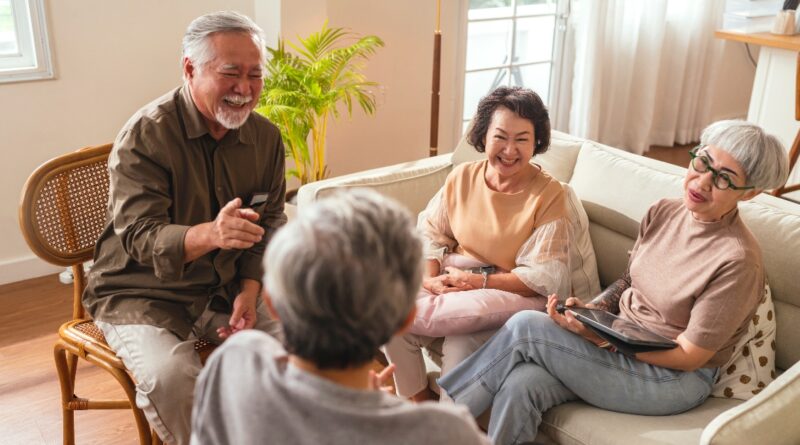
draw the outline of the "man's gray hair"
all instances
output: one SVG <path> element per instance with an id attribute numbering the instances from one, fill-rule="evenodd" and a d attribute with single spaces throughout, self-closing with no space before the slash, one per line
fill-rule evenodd
<path id="1" fill-rule="evenodd" d="M 786 182 L 789 172 L 787 153 L 779 140 L 773 135 L 766 133 L 760 126 L 741 120 L 723 120 L 710 124 L 701 134 L 701 145 L 713 145 L 724 150 L 737 160 L 745 172 L 747 184 L 753 186 L 757 189 L 772 189 L 782 186 Z"/>
<path id="2" fill-rule="evenodd" d="M 286 347 L 289 352 L 312 362 L 320 368 L 342 369 L 363 364 L 371 360 L 378 347 L 384 344 L 397 332 L 413 308 L 421 284 L 423 269 L 421 241 L 409 212 L 396 202 L 366 188 L 339 193 L 300 209 L 298 216 L 277 232 L 269 244 L 264 259 L 265 272 L 264 283 L 284 329 Z"/>
<path id="3" fill-rule="evenodd" d="M 265 61 L 265 38 L 263 30 L 252 20 L 248 17 L 235 11 L 219 11 L 201 16 L 193 20 L 188 27 L 182 41 L 182 58 L 187 58 L 192 61 L 196 69 L 202 70 L 214 57 L 208 38 L 213 34 L 224 32 L 240 32 L 250 34 L 260 51 L 262 62 Z"/>

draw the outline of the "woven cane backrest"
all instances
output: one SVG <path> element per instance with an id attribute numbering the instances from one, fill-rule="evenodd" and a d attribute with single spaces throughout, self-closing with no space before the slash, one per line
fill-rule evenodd
<path id="1" fill-rule="evenodd" d="M 87 148 L 58 157 L 43 164 L 31 175 L 25 185 L 20 206 L 20 224 L 28 245 L 37 256 L 51 263 L 64 266 L 75 265 L 91 259 L 95 244 L 106 222 L 109 184 L 107 162 L 111 144 Z"/>

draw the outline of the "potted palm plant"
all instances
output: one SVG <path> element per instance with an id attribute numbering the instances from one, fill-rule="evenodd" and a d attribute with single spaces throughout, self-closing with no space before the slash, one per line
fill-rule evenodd
<path id="1" fill-rule="evenodd" d="M 287 166 L 287 178 L 296 177 L 302 184 L 326 178 L 329 172 L 326 162 L 326 137 L 329 119 L 339 117 L 338 103 L 344 103 L 348 116 L 352 115 L 353 105 L 357 104 L 367 114 L 373 114 L 376 106 L 374 91 L 377 84 L 367 80 L 361 71 L 366 60 L 380 47 L 384 45 L 381 39 L 373 35 L 360 37 L 342 28 L 328 28 L 327 21 L 320 31 L 289 45 L 297 53 L 287 52 L 284 40 L 279 40 L 277 48 L 268 48 L 271 58 L 266 64 L 266 73 L 263 91 L 256 111 L 268 118 L 280 128 L 286 150 L 287 158 L 292 158 L 293 166 Z"/>

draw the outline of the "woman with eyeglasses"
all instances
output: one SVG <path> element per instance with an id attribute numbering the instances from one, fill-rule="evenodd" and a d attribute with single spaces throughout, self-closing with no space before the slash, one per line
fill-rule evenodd
<path id="1" fill-rule="evenodd" d="M 527 311 L 516 314 L 490 341 L 440 380 L 439 384 L 455 402 L 465 404 L 476 417 L 491 406 L 490 436 L 496 444 L 533 442 L 544 412 L 555 405 L 579 399 L 603 409 L 643 415 L 668 415 L 683 412 L 701 404 L 709 395 L 720 368 L 731 356 L 733 347 L 744 332 L 763 294 L 765 279 L 762 255 L 756 240 L 739 216 L 737 204 L 784 183 L 788 173 L 788 160 L 780 142 L 757 126 L 743 121 L 728 120 L 712 124 L 703 131 L 700 145 L 690 152 L 692 159 L 683 183 L 683 198 L 658 200 L 645 214 L 625 274 L 585 306 L 605 310 L 677 342 L 675 349 L 634 353 L 618 351 L 576 319 L 569 311 L 558 313 L 556 296 L 549 296 L 546 313 Z M 578 299 L 567 299 L 566 306 L 584 306 Z"/>

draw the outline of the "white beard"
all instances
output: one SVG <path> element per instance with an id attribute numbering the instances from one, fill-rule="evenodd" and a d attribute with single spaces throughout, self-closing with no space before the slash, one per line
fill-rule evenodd
<path id="1" fill-rule="evenodd" d="M 218 107 L 215 113 L 215 119 L 224 127 L 230 130 L 237 129 L 244 124 L 249 116 L 251 111 L 249 107 L 241 110 L 242 111 L 227 109 L 229 108 Z"/>
<path id="2" fill-rule="evenodd" d="M 219 105 L 215 111 L 214 116 L 219 123 L 225 128 L 230 130 L 237 129 L 245 123 L 251 112 L 254 106 L 244 106 L 240 109 L 235 109 L 227 107 L 224 105 Z M 230 96 L 233 99 L 239 99 L 249 103 L 252 99 L 252 97 Z"/>

